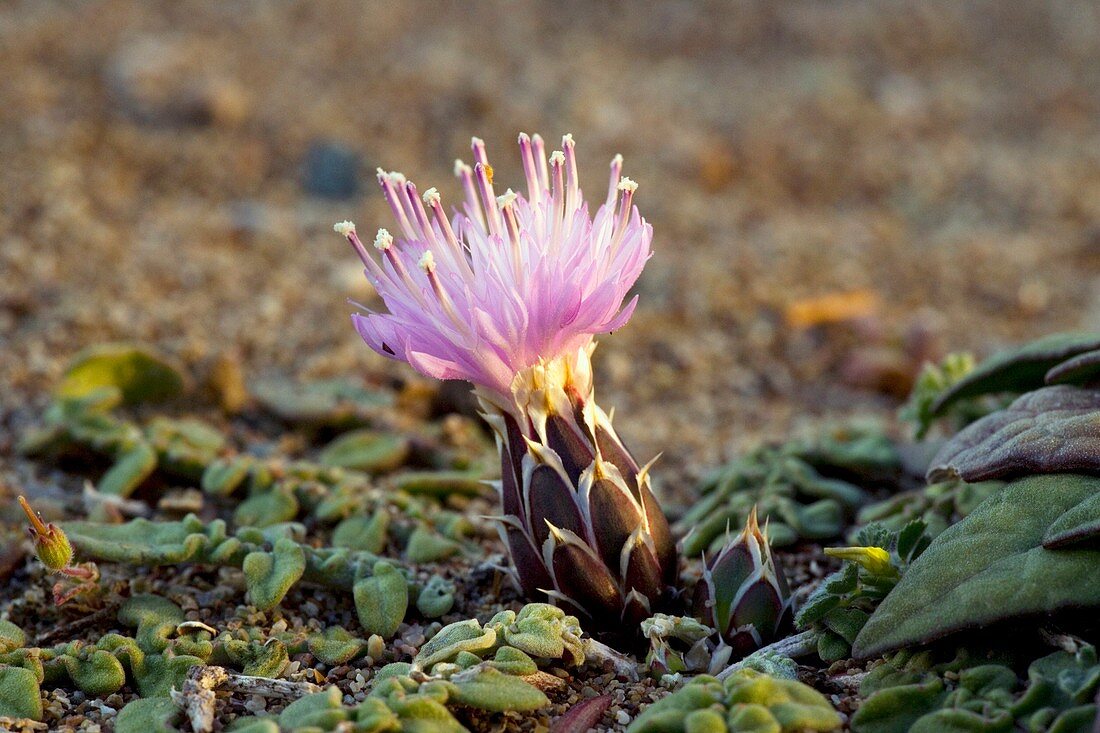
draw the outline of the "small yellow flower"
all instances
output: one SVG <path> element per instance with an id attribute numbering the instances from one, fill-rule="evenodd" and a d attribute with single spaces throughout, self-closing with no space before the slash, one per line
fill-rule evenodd
<path id="1" fill-rule="evenodd" d="M 889 577 L 896 577 L 898 572 L 891 562 L 889 553 L 881 547 L 844 547 L 840 548 L 825 548 L 824 552 L 828 556 L 855 562 L 874 575 Z"/>

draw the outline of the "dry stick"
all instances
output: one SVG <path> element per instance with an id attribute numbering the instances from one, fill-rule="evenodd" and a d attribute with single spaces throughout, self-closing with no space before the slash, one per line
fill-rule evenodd
<path id="1" fill-rule="evenodd" d="M 215 690 L 221 689 L 248 695 L 259 695 L 294 700 L 306 694 L 320 691 L 321 687 L 308 683 L 238 674 L 218 666 L 196 666 L 192 667 L 180 691 L 171 691 L 171 698 L 186 714 L 195 733 L 211 733 L 214 724 L 216 699 Z"/>
<path id="2" fill-rule="evenodd" d="M 43 731 L 48 730 L 48 726 L 44 723 L 25 718 L 15 718 L 0 716 L 0 730 L 14 733 L 20 731 Z"/>
<path id="3" fill-rule="evenodd" d="M 617 675 L 625 678 L 630 681 L 637 681 L 639 677 L 638 672 L 638 665 L 635 661 L 600 642 L 590 638 L 585 638 L 582 643 L 586 657 L 599 664 L 610 663 Z"/>

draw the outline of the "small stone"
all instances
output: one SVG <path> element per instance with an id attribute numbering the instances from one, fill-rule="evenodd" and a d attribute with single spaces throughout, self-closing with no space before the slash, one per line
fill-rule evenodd
<path id="1" fill-rule="evenodd" d="M 303 188 L 309 195 L 338 200 L 348 199 L 356 195 L 360 189 L 359 181 L 360 157 L 357 152 L 337 142 L 325 140 L 320 140 L 313 143 L 307 151 L 303 165 Z"/>

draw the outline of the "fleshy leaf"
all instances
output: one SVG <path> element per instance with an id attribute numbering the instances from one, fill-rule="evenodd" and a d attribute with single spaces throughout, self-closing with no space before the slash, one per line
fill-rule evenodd
<path id="1" fill-rule="evenodd" d="M 319 462 L 324 466 L 339 467 L 375 473 L 384 473 L 394 470 L 402 465 L 409 456 L 411 449 L 408 439 L 398 435 L 364 430 L 355 430 L 342 435 L 325 447 L 319 455 Z"/>
<path id="2" fill-rule="evenodd" d="M 57 396 L 64 398 L 83 397 L 102 387 L 114 387 L 120 390 L 126 404 L 161 401 L 177 396 L 185 389 L 185 381 L 182 372 L 162 356 L 145 347 L 127 344 L 106 344 L 89 348 L 76 356 L 66 372 L 56 391 Z"/>
<path id="3" fill-rule="evenodd" d="M 1067 472 L 1100 473 L 1100 391 L 1064 386 L 1041 388 L 1022 396 L 1005 409 L 989 415 L 969 425 L 945 444 L 933 461 L 928 479 L 936 481 L 957 476 L 969 482 L 1006 478 L 1029 474 Z"/>
<path id="4" fill-rule="evenodd" d="M 1100 349 L 1100 335 L 1093 333 L 1066 333 L 1050 335 L 1032 342 L 1024 346 L 997 354 L 984 361 L 975 369 L 942 394 L 932 405 L 932 414 L 941 416 L 949 406 L 959 400 L 990 394 L 1008 392 L 1022 392 L 1042 386 L 1045 375 L 1049 370 L 1068 359 L 1084 352 Z"/>
<path id="5" fill-rule="evenodd" d="M 1045 376 L 1046 383 L 1051 385 L 1060 384 L 1071 384 L 1084 385 L 1100 380 L 1100 348 L 1077 355 L 1061 363 L 1049 370 Z"/>
<path id="6" fill-rule="evenodd" d="M 451 678 L 455 688 L 450 699 L 457 703 L 484 710 L 499 712 L 511 710 L 518 711 L 526 711 L 538 709 L 549 704 L 549 699 L 541 691 L 517 677 L 503 673 L 496 668 L 479 669 L 473 673 L 461 673 Z"/>
<path id="7" fill-rule="evenodd" d="M 1047 550 L 1042 541 L 1053 524 L 1083 502 L 1092 501 L 1100 490 L 1100 478 L 1067 474 L 1035 476 L 1016 481 L 988 499 L 966 518 L 942 532 L 912 564 L 896 587 L 886 596 L 858 636 L 852 650 L 857 657 L 864 658 L 909 644 L 928 642 L 955 632 L 1018 616 L 1076 607 L 1100 606 L 1100 551 L 1087 549 Z"/>
<path id="8" fill-rule="evenodd" d="M 43 709 L 38 680 L 31 670 L 20 667 L 0 665 L 0 717 L 23 718 L 40 721 L 43 715 Z"/>
<path id="9" fill-rule="evenodd" d="M 374 564 L 371 576 L 356 582 L 353 588 L 353 595 L 359 621 L 368 634 L 377 634 L 385 639 L 392 637 L 403 620 L 408 606 L 408 588 L 404 576 L 392 565 L 382 560 Z"/>
<path id="10" fill-rule="evenodd" d="M 261 610 L 268 610 L 278 605 L 293 584 L 300 579 L 305 570 L 306 562 L 303 548 L 292 540 L 284 538 L 276 542 L 272 552 L 251 552 L 244 559 L 242 567 L 251 601 Z"/>
<path id="11" fill-rule="evenodd" d="M 175 723 L 182 719 L 182 711 L 170 697 L 150 697 L 131 701 L 118 714 L 115 726 L 115 733 L 176 733 Z"/>

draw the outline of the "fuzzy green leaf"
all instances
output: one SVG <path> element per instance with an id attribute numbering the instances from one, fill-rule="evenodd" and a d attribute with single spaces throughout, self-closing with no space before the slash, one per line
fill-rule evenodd
<path id="1" fill-rule="evenodd" d="M 356 582 L 353 588 L 353 596 L 359 620 L 367 634 L 376 634 L 387 639 L 392 637 L 403 620 L 409 603 L 408 587 L 404 576 L 392 565 L 382 560 L 374 564 L 371 576 Z"/>
<path id="2" fill-rule="evenodd" d="M 519 678 L 490 667 L 478 670 L 473 673 L 461 673 L 454 676 L 451 681 L 455 688 L 451 698 L 454 702 L 476 708 L 495 712 L 512 711 L 528 711 L 538 709 L 549 704 L 549 699 L 541 691 Z"/>
<path id="3" fill-rule="evenodd" d="M 334 529 L 332 537 L 332 546 L 337 547 L 345 547 L 353 550 L 370 552 L 376 554 L 381 553 L 386 546 L 390 521 L 390 513 L 382 507 L 371 516 L 352 516 L 345 519 Z"/>
<path id="4" fill-rule="evenodd" d="M 31 670 L 19 667 L 0 665 L 0 717 L 23 718 L 40 721 L 43 715 L 43 708 L 38 680 Z"/>
<path id="5" fill-rule="evenodd" d="M 1100 380 L 1100 349 L 1080 354 L 1061 363 L 1051 369 L 1045 376 L 1046 384 L 1069 384 L 1086 385 Z"/>
<path id="6" fill-rule="evenodd" d="M 252 496 L 240 503 L 234 513 L 234 521 L 237 526 L 250 526 L 262 528 L 293 520 L 299 512 L 299 502 L 292 491 L 278 487 Z"/>
<path id="7" fill-rule="evenodd" d="M 115 733 L 175 733 L 178 729 L 174 726 L 182 717 L 182 710 L 168 697 L 151 697 L 131 701 L 119 712 L 115 726 Z"/>
<path id="8" fill-rule="evenodd" d="M 148 443 L 140 442 L 121 454 L 113 465 L 101 478 L 98 484 L 98 489 L 101 493 L 125 497 L 129 496 L 157 469 L 157 456 L 155 450 Z"/>
<path id="9" fill-rule="evenodd" d="M 1026 474 L 1069 472 L 1100 473 L 1100 390 L 1063 386 L 1041 388 L 1022 396 L 1006 408 L 982 418 L 961 431 L 943 446 L 932 462 L 928 477 L 934 481 L 958 476 L 968 482 L 1008 478 Z"/>
<path id="10" fill-rule="evenodd" d="M 1047 371 L 1069 358 L 1088 351 L 1100 349 L 1100 335 L 1093 333 L 1066 333 L 1047 336 L 1021 347 L 996 354 L 988 359 L 942 394 L 932 406 L 932 414 L 941 416 L 949 406 L 960 400 L 988 394 L 1008 392 L 1022 392 L 1042 386 Z"/>
<path id="11" fill-rule="evenodd" d="M 412 451 L 408 439 L 402 436 L 388 433 L 380 433 L 368 430 L 355 430 L 342 435 L 325 447 L 320 454 L 318 460 L 323 465 L 357 470 L 373 473 L 384 473 L 392 471 L 404 464 Z"/>
<path id="12" fill-rule="evenodd" d="M 64 398 L 82 397 L 102 387 L 116 387 L 122 393 L 124 401 L 129 404 L 160 401 L 177 396 L 185 389 L 185 381 L 182 372 L 165 358 L 145 347 L 127 344 L 105 344 L 87 349 L 75 357 L 56 390 L 58 396 Z"/>
<path id="13" fill-rule="evenodd" d="M 278 605 L 289 590 L 301 577 L 305 570 L 306 562 L 302 547 L 289 538 L 282 538 L 276 542 L 272 552 L 252 552 L 245 557 L 242 566 L 250 598 L 259 610 L 268 610 Z"/>
<path id="14" fill-rule="evenodd" d="M 884 599 L 855 641 L 854 652 L 861 659 L 910 644 L 927 642 L 966 628 L 973 628 L 1020 615 L 1054 611 L 1066 608 L 1100 606 L 1100 551 L 1093 549 L 1047 550 L 1042 543 L 1051 525 L 1083 502 L 1092 500 L 1100 488 L 1100 478 L 1064 474 L 1037 476 L 1016 481 L 985 501 L 971 515 L 941 533 L 910 567 L 896 587 Z"/>

